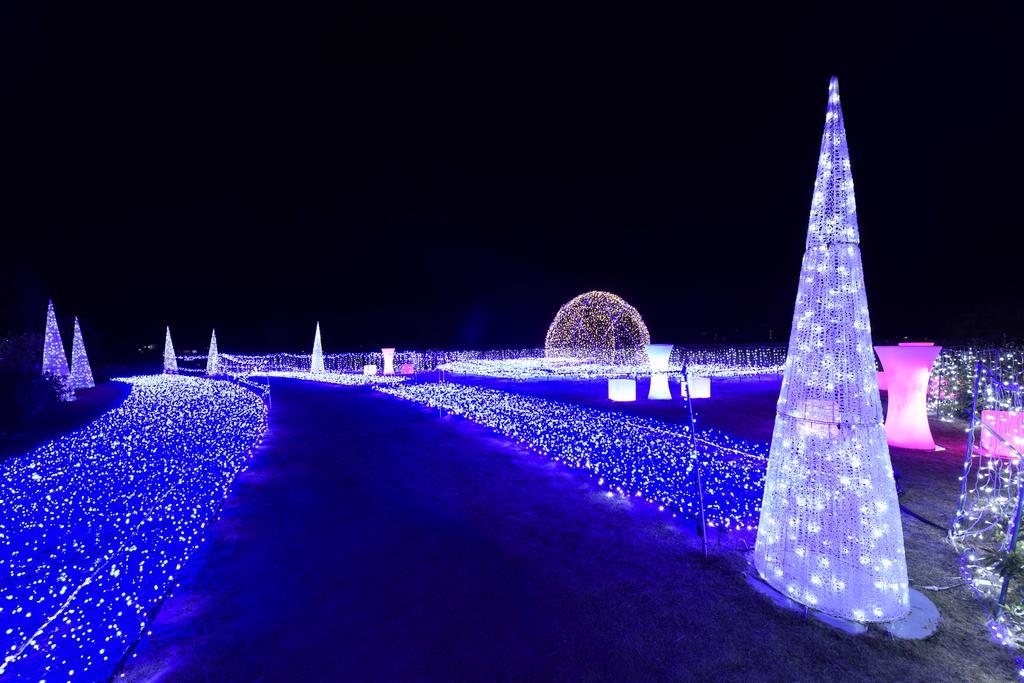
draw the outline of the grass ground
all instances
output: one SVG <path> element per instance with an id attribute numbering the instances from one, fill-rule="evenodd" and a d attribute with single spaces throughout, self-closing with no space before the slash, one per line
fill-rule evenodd
<path id="1" fill-rule="evenodd" d="M 125 672 L 129 680 L 161 681 L 314 680 L 1007 680 L 1016 677 L 1011 655 L 988 639 L 982 611 L 964 587 L 929 594 L 943 612 L 939 631 L 927 642 L 895 641 L 877 629 L 855 638 L 776 606 L 747 587 L 744 577 L 749 539 L 727 536 L 708 561 L 701 560 L 695 532 L 649 506 L 607 497 L 575 473 L 495 437 L 476 425 L 361 389 L 275 381 L 270 435 L 226 502 L 224 518 L 208 530 L 206 545 L 187 567 L 177 593 L 165 605 Z M 943 454 L 893 453 L 907 490 L 904 503 L 923 517 L 944 523 L 955 505 L 959 434 L 943 430 L 939 438 L 952 448 Z M 716 388 L 716 397 L 700 405 L 702 423 L 758 439 L 770 430 L 777 384 L 750 384 Z M 947 585 L 957 581 L 956 558 L 940 531 L 904 515 L 911 579 L 917 585 Z M 523 386 L 535 392 L 568 392 L 597 404 L 604 400 L 585 384 L 562 386 Z M 678 402 L 646 406 L 670 414 Z"/>
<path id="2" fill-rule="evenodd" d="M 29 430 L 16 434 L 6 435 L 0 438 L 0 461 L 10 456 L 29 452 L 39 445 L 90 423 L 103 413 L 120 404 L 128 394 L 130 387 L 126 384 L 115 382 L 107 382 L 90 389 L 83 389 L 76 391 L 76 401 L 57 404 L 54 410 L 35 422 Z"/>

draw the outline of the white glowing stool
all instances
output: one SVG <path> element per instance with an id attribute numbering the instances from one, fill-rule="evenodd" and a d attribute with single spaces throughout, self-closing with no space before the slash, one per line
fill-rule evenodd
<path id="1" fill-rule="evenodd" d="M 363 372 L 364 375 L 377 375 L 377 366 L 373 364 L 367 364 L 369 365 L 364 365 Z"/>
<path id="2" fill-rule="evenodd" d="M 876 346 L 875 349 L 885 371 L 888 388 L 888 407 L 885 422 L 885 428 L 888 444 L 892 446 L 921 450 L 937 450 L 930 429 L 927 417 L 926 399 L 930 373 L 935 360 L 943 347 L 927 343 L 902 343 L 897 346 Z"/>
<path id="3" fill-rule="evenodd" d="M 681 384 L 681 388 L 683 395 L 693 399 L 699 399 L 710 398 L 711 394 L 711 381 L 709 377 L 689 376 L 687 382 Z"/>
<path id="4" fill-rule="evenodd" d="M 393 363 L 395 351 L 395 348 L 382 348 L 383 362 L 383 375 L 394 375 L 394 367 Z"/>
<path id="5" fill-rule="evenodd" d="M 631 402 L 636 400 L 636 380 L 632 379 L 608 379 L 608 396 L 611 401 Z"/>
<path id="6" fill-rule="evenodd" d="M 649 344 L 645 346 L 651 372 L 650 385 L 648 399 L 655 400 L 668 400 L 672 398 L 669 386 L 668 372 L 670 355 L 673 345 L 669 344 Z"/>

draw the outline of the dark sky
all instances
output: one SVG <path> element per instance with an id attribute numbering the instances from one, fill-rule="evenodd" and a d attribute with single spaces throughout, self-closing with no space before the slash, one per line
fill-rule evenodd
<path id="1" fill-rule="evenodd" d="M 179 348 L 204 346 L 214 325 L 223 350 L 309 350 L 314 321 L 321 320 L 327 351 L 397 347 L 537 347 L 561 302 L 598 287 L 621 294 L 642 312 L 657 342 L 785 340 L 789 330 L 830 75 L 839 75 L 855 180 L 869 299 L 876 340 L 910 337 L 951 341 L 1001 332 L 1022 337 L 1024 312 L 1010 236 L 1021 231 L 1022 101 L 1019 3 L 964 3 L 956 13 L 889 3 L 881 13 L 849 14 L 855 3 L 822 3 L 788 16 L 776 8 L 754 12 L 730 3 L 715 17 L 688 8 L 675 14 L 560 11 L 433 10 L 428 5 L 248 3 L 213 8 L 211 3 L 51 3 L 36 0 L 0 3 L 0 230 L 0 331 L 37 330 L 51 294 L 62 317 L 79 314 L 94 352 L 112 357 L 143 343 L 161 343 L 164 324 L 171 323 Z"/>

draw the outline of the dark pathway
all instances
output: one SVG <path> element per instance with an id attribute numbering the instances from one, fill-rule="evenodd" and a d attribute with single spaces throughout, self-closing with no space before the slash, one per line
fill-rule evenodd
<path id="1" fill-rule="evenodd" d="M 966 660 L 950 645 L 965 638 L 961 630 L 926 643 L 895 643 L 875 632 L 855 639 L 771 606 L 744 585 L 740 554 L 720 554 L 706 563 L 699 560 L 694 532 L 678 527 L 667 514 L 607 497 L 574 474 L 489 436 L 476 426 L 362 389 L 281 381 L 274 384 L 271 432 L 249 471 L 241 477 L 199 555 L 187 566 L 179 592 L 167 603 L 127 669 L 128 680 L 196 681 L 500 680 L 796 680 L 867 679 L 906 680 L 983 679 L 1014 672 L 1008 655 L 994 645 Z"/>

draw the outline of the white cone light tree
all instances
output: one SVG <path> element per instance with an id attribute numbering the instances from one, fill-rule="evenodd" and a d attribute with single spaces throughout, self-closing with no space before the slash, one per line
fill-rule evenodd
<path id="1" fill-rule="evenodd" d="M 209 376 L 217 376 L 221 374 L 220 363 L 215 330 L 213 329 L 207 359 L 206 374 Z"/>
<path id="2" fill-rule="evenodd" d="M 315 374 L 325 374 L 325 369 L 324 360 L 322 348 L 321 335 L 319 324 L 317 321 L 316 327 L 312 354 L 311 359 L 310 373 Z"/>
<path id="3" fill-rule="evenodd" d="M 886 622 L 904 617 L 909 612 L 909 591 L 900 512 L 883 422 L 864 283 L 854 189 L 837 79 L 830 81 L 826 118 L 787 357 L 771 447 L 755 551 L 755 566 L 766 582 L 795 601 L 832 616 L 860 622 Z"/>
<path id="4" fill-rule="evenodd" d="M 66 401 L 74 400 L 73 388 L 70 379 L 70 372 L 66 355 L 56 318 L 54 306 L 51 298 L 48 307 L 46 325 L 45 329 L 42 364 L 41 368 L 43 375 L 53 376 L 61 385 L 59 399 Z"/>
<path id="5" fill-rule="evenodd" d="M 177 374 L 178 370 L 177 366 L 176 357 L 171 337 L 169 325 L 166 330 L 165 345 L 163 356 L 163 370 L 164 374 Z"/>
<path id="6" fill-rule="evenodd" d="M 87 355 L 78 319 L 76 316 L 74 322 L 74 330 L 72 354 L 71 375 L 71 382 L 74 389 L 94 388 L 95 384 L 89 361 Z"/>

